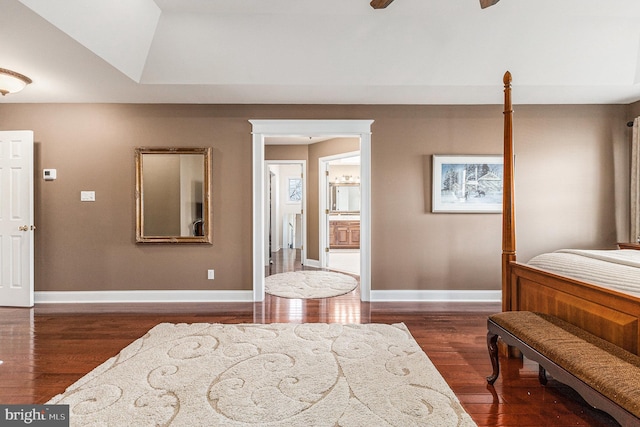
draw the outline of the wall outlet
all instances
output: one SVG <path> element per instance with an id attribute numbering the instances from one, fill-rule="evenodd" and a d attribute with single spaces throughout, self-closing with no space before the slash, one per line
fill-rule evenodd
<path id="1" fill-rule="evenodd" d="M 209 269 L 208 272 L 208 278 L 209 280 L 213 280 L 214 278 L 214 269 Z"/>

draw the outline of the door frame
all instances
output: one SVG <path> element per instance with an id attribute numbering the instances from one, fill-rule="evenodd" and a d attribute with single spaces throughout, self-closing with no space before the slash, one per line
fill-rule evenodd
<path id="1" fill-rule="evenodd" d="M 360 137 L 361 167 L 361 257 L 360 288 L 362 301 L 370 301 L 371 285 L 371 126 L 374 120 L 248 120 L 252 124 L 253 208 L 253 298 L 255 302 L 264 301 L 265 295 L 264 284 L 265 280 L 265 210 L 266 206 L 265 187 L 265 154 L 264 143 L 265 137 L 276 136 L 305 136 Z"/>

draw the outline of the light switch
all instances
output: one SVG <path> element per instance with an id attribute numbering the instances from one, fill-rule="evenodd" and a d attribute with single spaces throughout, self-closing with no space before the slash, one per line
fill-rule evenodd
<path id="1" fill-rule="evenodd" d="M 55 169 L 43 169 L 43 179 L 46 181 L 52 181 L 56 179 L 57 174 L 57 170 Z"/>
<path id="2" fill-rule="evenodd" d="M 80 200 L 83 201 L 95 201 L 95 191 L 81 191 L 81 196 Z"/>

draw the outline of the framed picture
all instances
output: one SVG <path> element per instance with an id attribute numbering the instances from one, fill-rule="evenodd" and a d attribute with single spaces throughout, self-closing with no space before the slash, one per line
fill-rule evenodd
<path id="1" fill-rule="evenodd" d="M 298 203 L 302 201 L 302 178 L 288 178 L 288 182 L 287 201 L 293 203 Z"/>
<path id="2" fill-rule="evenodd" d="M 489 213 L 502 213 L 503 176 L 503 157 L 498 155 L 482 155 L 478 156 L 466 155 L 433 155 L 433 169 L 432 212 Z"/>

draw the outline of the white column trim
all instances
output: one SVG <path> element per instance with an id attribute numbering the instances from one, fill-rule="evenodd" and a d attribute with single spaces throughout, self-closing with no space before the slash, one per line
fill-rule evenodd
<path id="1" fill-rule="evenodd" d="M 640 128 L 640 118 L 635 118 L 632 132 L 631 165 L 630 194 L 630 242 L 640 242 Z"/>

